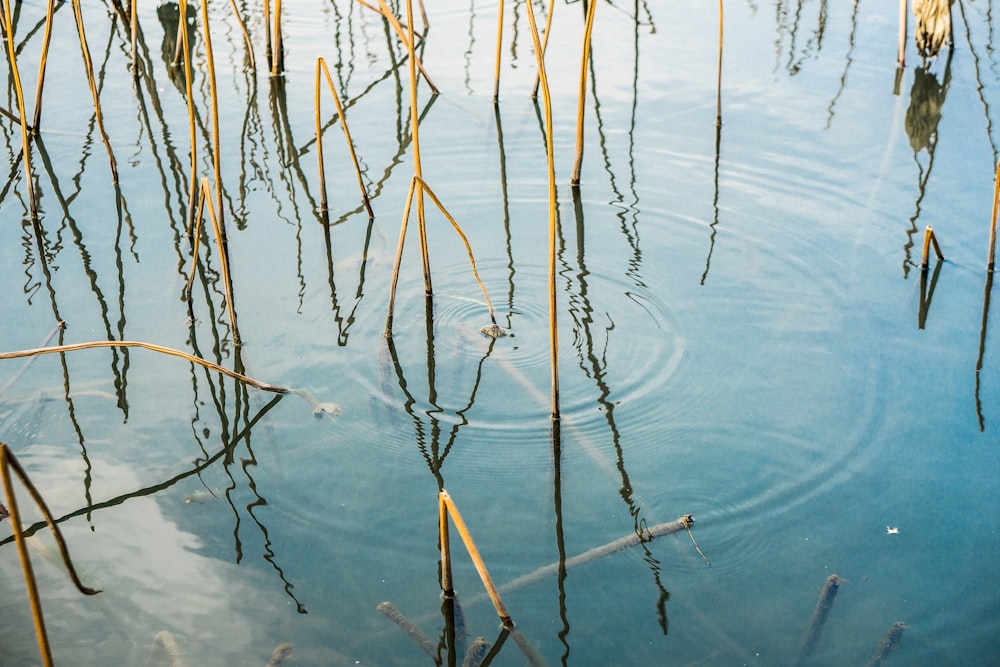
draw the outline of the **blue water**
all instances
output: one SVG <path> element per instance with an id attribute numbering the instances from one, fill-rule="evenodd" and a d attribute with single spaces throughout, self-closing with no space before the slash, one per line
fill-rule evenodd
<path id="1" fill-rule="evenodd" d="M 141 349 L 80 351 L 1 363 L 0 432 L 47 500 L 86 582 L 104 591 L 91 599 L 76 593 L 46 550 L 48 530 L 38 529 L 33 555 L 56 664 L 170 664 L 153 640 L 166 631 L 192 665 L 260 665 L 282 641 L 295 647 L 285 665 L 408 665 L 434 662 L 376 607 L 388 600 L 436 645 L 444 629 L 438 575 L 438 489 L 450 491 L 497 585 L 685 513 L 694 527 L 502 594 L 507 611 L 546 664 L 788 665 L 796 662 L 826 577 L 845 578 L 807 665 L 868 664 L 892 622 L 908 624 L 889 665 L 992 664 L 1000 650 L 997 425 L 996 310 L 986 267 L 996 151 L 993 117 L 1000 93 L 987 4 L 955 4 L 955 50 L 922 64 L 911 39 L 896 92 L 897 8 L 870 3 L 726 4 L 720 128 L 716 127 L 717 6 L 600 3 L 587 90 L 582 186 L 570 189 L 584 8 L 558 2 L 546 59 L 552 94 L 558 206 L 556 278 L 561 420 L 551 421 L 548 286 L 548 190 L 542 113 L 530 97 L 536 71 L 524 3 L 506 3 L 499 105 L 492 105 L 497 2 L 429 9 L 422 59 L 441 95 L 419 88 L 423 175 L 468 237 L 505 337 L 492 343 L 478 332 L 490 320 L 461 242 L 429 200 L 427 216 L 434 299 L 425 302 L 414 219 L 407 236 L 391 339 L 384 336 L 392 265 L 413 164 L 405 52 L 373 11 L 340 0 L 283 7 L 287 67 L 279 83 L 268 78 L 262 7 L 239 4 L 253 41 L 254 71 L 228 2 L 209 6 L 221 114 L 220 163 L 240 347 L 233 341 L 214 238 L 202 238 L 190 309 L 181 297 L 193 262 L 184 229 L 191 147 L 185 98 L 167 75 L 156 7 L 140 6 L 142 76 L 132 83 L 130 39 L 107 3 L 83 2 L 86 30 L 121 185 L 116 190 L 91 103 L 71 6 L 56 11 L 40 141 L 33 149 L 44 263 L 31 224 L 16 124 L 0 122 L 10 164 L 0 198 L 3 350 L 36 348 L 62 319 L 51 344 L 116 339 L 166 345 L 305 393 L 275 397 L 184 361 Z M 329 92 L 323 89 L 324 146 L 330 225 L 319 214 L 313 90 L 317 54 L 331 65 L 376 217 L 365 213 Z M 0 544 L 5 664 L 40 664 L 14 543 Z M 470 636 L 498 640 L 497 616 L 453 529 L 455 583 Z M 205 43 L 194 33 L 197 176 L 215 185 Z M 46 4 L 24 2 L 14 31 L 31 114 Z M 922 276 L 919 265 L 926 225 L 932 225 L 947 259 Z M 491 664 L 525 664 L 523 651 L 508 637 Z M 439 661 L 461 665 L 463 656 L 443 649 Z M 29 524 L 40 517 L 18 490 Z M 10 87 L 3 108 L 18 108 Z"/>

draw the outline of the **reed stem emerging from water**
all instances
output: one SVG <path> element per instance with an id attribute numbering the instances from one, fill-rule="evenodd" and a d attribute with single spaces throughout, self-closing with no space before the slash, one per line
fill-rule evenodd
<path id="1" fill-rule="evenodd" d="M 553 141 L 554 143 L 551 97 L 545 67 L 542 48 L 531 2 L 527 2 L 527 11 L 538 69 L 538 74 L 543 96 L 545 119 L 546 145 L 549 182 L 549 233 L 548 266 L 551 370 L 552 380 L 551 397 L 553 418 L 559 418 L 558 338 L 555 279 L 556 275 L 555 259 L 556 251 L 556 219 L 557 209 Z"/>
<path id="2" fill-rule="evenodd" d="M 926 272 L 929 267 L 929 250 L 931 245 L 933 245 L 938 261 L 942 261 L 945 259 L 938 242 L 932 227 L 929 224 L 925 229 L 925 234 L 922 253 L 921 270 Z"/>
<path id="3" fill-rule="evenodd" d="M 333 98 L 355 170 L 364 205 L 371 220 L 375 217 L 364 185 L 358 160 L 347 124 L 344 110 L 325 61 L 322 57 L 317 57 L 315 84 L 315 115 L 317 150 L 320 186 L 321 210 L 325 220 L 328 212 L 328 204 L 326 188 L 321 122 L 320 81 L 320 74 L 322 70 Z"/>
<path id="4" fill-rule="evenodd" d="M 446 490 L 440 490 L 439 495 L 439 506 L 443 505 L 444 509 L 451 518 L 462 539 L 485 588 L 496 610 L 504 628 L 511 630 L 514 626 L 512 619 L 505 608 L 495 585 L 489 574 L 467 527 L 457 507 Z"/>
<path id="5" fill-rule="evenodd" d="M 493 103 L 497 105 L 498 101 L 500 80 L 500 67 L 503 29 L 504 7 L 504 0 L 499 0 L 495 63 L 495 76 L 493 98 Z"/>
<path id="6" fill-rule="evenodd" d="M 376 8 L 362 0 L 357 0 L 361 5 L 381 14 L 390 24 L 400 40 L 405 44 L 409 41 L 407 34 L 413 34 L 411 27 L 411 19 L 408 17 L 408 24 L 405 30 L 384 0 L 379 0 L 379 8 Z M 430 78 L 423 66 L 421 60 L 411 51 L 409 56 L 415 64 L 430 88 L 432 94 L 438 94 L 439 90 Z M 410 14 L 412 17 L 412 10 Z"/>
<path id="7" fill-rule="evenodd" d="M 275 0 L 274 24 L 273 29 L 274 35 L 273 39 L 274 53 L 272 60 L 272 68 L 271 73 L 272 77 L 276 77 L 280 75 L 284 69 L 284 64 L 283 41 L 281 31 L 281 0 Z"/>
<path id="8" fill-rule="evenodd" d="M 88 81 L 92 95 L 95 111 L 96 122 L 107 151 L 113 178 L 113 183 L 118 184 L 118 174 L 116 161 L 111 147 L 110 140 L 104 126 L 98 91 L 94 75 L 90 50 L 86 38 L 80 0 L 72 0 L 73 7 Z"/>
<path id="9" fill-rule="evenodd" d="M 579 185 L 581 172 L 584 147 L 584 123 L 586 96 L 586 89 L 587 73 L 590 56 L 591 37 L 594 18 L 596 12 L 597 0 L 590 0 L 587 10 L 582 52 L 578 97 L 577 129 L 576 140 L 576 155 L 570 183 L 575 186 Z"/>
<path id="10" fill-rule="evenodd" d="M 6 37 L 7 48 L 12 77 L 18 105 L 20 126 L 22 138 L 22 154 L 27 194 L 29 201 L 29 210 L 32 221 L 38 222 L 37 204 L 34 193 L 33 180 L 33 174 L 30 157 L 30 147 L 23 91 L 17 64 L 14 35 L 9 0 L 3 0 L 3 27 Z"/>
<path id="11" fill-rule="evenodd" d="M 6 443 L 0 443 L 0 473 L 17 549 L 23 572 L 41 657 L 44 665 L 48 667 L 54 664 L 52 658 L 37 585 L 28 551 L 23 529 L 18 502 L 13 488 L 11 474 L 12 470 L 28 490 L 51 530 L 60 551 L 60 555 L 70 577 L 77 589 L 87 595 L 94 595 L 101 591 L 83 585 L 78 576 L 71 559 L 64 539 L 53 517 L 40 493 L 32 483 Z"/>
<path id="12" fill-rule="evenodd" d="M 248 59 L 251 70 L 255 70 L 255 59 L 251 40 L 244 21 L 240 13 L 234 0 L 230 0 L 230 4 L 235 18 L 238 23 L 244 38 L 244 40 L 247 50 Z"/>
<path id="13" fill-rule="evenodd" d="M 547 44 L 551 30 L 552 21 L 554 9 L 556 2 L 553 0 L 549 4 L 541 50 L 541 56 L 543 60 L 544 58 L 547 48 Z M 536 74 L 536 78 L 533 87 L 531 95 L 531 99 L 537 99 L 537 96 L 540 83 L 540 74 Z"/>
<path id="14" fill-rule="evenodd" d="M 213 135 L 213 161 L 216 191 L 216 208 L 223 246 L 224 248 L 227 242 L 222 194 L 220 139 L 218 100 L 218 95 L 211 36 L 207 10 L 207 0 L 202 0 L 201 8 L 206 54 L 206 64 L 210 88 L 212 125 Z M 186 14 L 182 14 L 182 21 L 185 20 Z"/>
<path id="15" fill-rule="evenodd" d="M 40 130 L 42 99 L 42 92 L 43 88 L 47 62 L 47 56 L 51 40 L 52 26 L 55 8 L 55 0 L 49 0 L 47 9 L 45 30 L 43 38 L 43 43 L 40 58 L 38 80 L 36 88 L 35 107 L 32 125 L 32 132 L 37 135 Z"/>
<path id="16" fill-rule="evenodd" d="M 995 264 L 995 254 L 998 212 L 998 207 L 1000 207 L 1000 161 L 998 161 L 995 176 L 995 182 L 993 202 L 990 234 L 988 250 L 988 256 L 987 271 L 993 272 Z"/>

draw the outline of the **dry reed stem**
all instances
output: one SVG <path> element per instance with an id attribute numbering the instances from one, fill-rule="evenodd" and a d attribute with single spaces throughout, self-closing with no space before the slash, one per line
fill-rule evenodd
<path id="1" fill-rule="evenodd" d="M 55 7 L 55 0 L 49 0 L 47 8 L 45 29 L 43 39 L 42 50 L 40 56 L 39 70 L 35 101 L 34 114 L 32 126 L 32 132 L 36 134 L 40 131 L 42 100 L 42 93 L 46 69 L 48 52 L 51 41 L 52 26 Z"/>
<path id="2" fill-rule="evenodd" d="M 531 2 L 527 2 L 526 6 L 538 68 L 538 74 L 542 90 L 545 115 L 546 142 L 549 182 L 549 228 L 548 271 L 551 369 L 552 381 L 551 397 L 553 418 L 559 418 L 558 339 L 556 305 L 556 289 L 555 285 L 556 273 L 555 259 L 556 255 L 556 217 L 557 209 L 553 143 L 554 143 L 551 99 L 545 67 L 542 48 Z"/>
<path id="3" fill-rule="evenodd" d="M 925 228 L 925 233 L 922 256 L 921 269 L 925 271 L 929 268 L 929 246 L 933 245 L 938 261 L 944 261 L 944 256 L 932 227 L 929 225 Z"/>
<path id="4" fill-rule="evenodd" d="M 717 84 L 716 107 L 716 127 L 721 127 L 722 123 L 721 102 L 722 71 L 723 57 L 723 28 L 724 24 L 723 17 L 723 0 L 718 0 L 718 45 L 717 68 Z"/>
<path id="5" fill-rule="evenodd" d="M 216 185 L 216 208 L 218 212 L 218 221 L 222 234 L 223 248 L 227 240 L 225 229 L 222 193 L 219 116 L 218 103 L 218 95 L 210 28 L 209 27 L 207 8 L 207 0 L 202 0 L 201 6 L 202 12 L 202 20 L 206 52 L 206 62 L 210 87 L 213 137 L 213 162 Z M 183 15 L 181 20 L 186 20 Z"/>
<path id="6" fill-rule="evenodd" d="M 459 533 L 487 592 L 491 599 L 504 628 L 511 630 L 514 626 L 512 619 L 505 608 L 498 592 L 461 515 L 457 507 L 446 490 L 440 490 L 439 496 Z"/>
<path id="7" fill-rule="evenodd" d="M 3 0 L 3 28 L 7 37 L 6 41 L 11 72 L 19 110 L 19 122 L 22 138 L 22 154 L 30 214 L 33 221 L 38 221 L 37 205 L 34 193 L 33 174 L 30 158 L 30 146 L 26 121 L 26 114 L 23 91 L 16 59 L 15 44 L 9 0 Z"/>
<path id="8" fill-rule="evenodd" d="M 210 361 L 175 349 L 148 343 L 136 341 L 112 341 L 94 341 L 82 343 L 63 345 L 0 353 L 0 360 L 29 357 L 38 355 L 56 353 L 63 353 L 86 349 L 108 347 L 131 348 L 140 348 L 180 358 L 218 372 L 261 390 L 279 394 L 290 393 L 298 394 L 309 400 L 302 392 L 290 388 L 259 381 Z"/>
<path id="9" fill-rule="evenodd" d="M 549 5 L 546 21 L 544 38 L 542 42 L 541 51 L 541 56 L 543 60 L 547 48 L 547 44 L 551 30 L 552 20 L 554 11 L 555 1 L 553 0 Z M 536 78 L 531 95 L 531 99 L 536 100 L 540 82 L 540 74 L 536 74 Z"/>
<path id="10" fill-rule="evenodd" d="M 320 69 L 322 68 L 326 81 L 333 98 L 355 170 L 364 205 L 371 220 L 374 216 L 368 194 L 364 185 L 359 163 L 348 127 L 343 106 L 337 93 L 326 63 L 322 57 L 317 57 L 315 94 L 317 151 L 319 166 L 321 209 L 325 214 L 328 209 L 322 143 L 320 95 Z"/>
<path id="11" fill-rule="evenodd" d="M 49 667 L 53 663 L 36 580 L 25 540 L 18 502 L 12 484 L 11 470 L 13 470 L 26 488 L 41 511 L 56 540 L 64 564 L 75 586 L 84 594 L 93 595 L 101 591 L 84 586 L 80 580 L 72 563 L 65 541 L 44 500 L 23 469 L 6 443 L 0 443 L 0 475 L 2 479 L 7 507 L 10 517 L 16 545 L 24 576 L 39 648 L 43 664 Z"/>
<path id="12" fill-rule="evenodd" d="M 897 56 L 897 68 L 902 69 L 905 65 L 905 48 L 907 32 L 907 0 L 900 0 L 899 9 L 899 30 Z"/>
<path id="13" fill-rule="evenodd" d="M 439 536 L 441 555 L 441 588 L 444 595 L 449 598 L 454 596 L 451 561 L 450 546 L 450 540 L 448 524 L 448 514 L 447 505 L 442 497 L 439 493 Z"/>
<path id="14" fill-rule="evenodd" d="M 571 179 L 571 185 L 579 185 L 581 172 L 584 147 L 584 123 L 586 96 L 587 69 L 590 57 L 591 36 L 594 18 L 596 12 L 597 0 L 590 0 L 587 10 L 582 52 L 578 97 L 577 129 L 576 140 L 576 154 Z"/>
<path id="15" fill-rule="evenodd" d="M 422 178 L 422 166 L 420 154 L 419 133 L 419 116 L 417 106 L 417 81 L 415 65 L 416 58 L 413 25 L 412 0 L 406 0 L 406 4 L 408 28 L 408 37 L 406 41 L 409 57 L 408 64 L 410 83 L 410 99 L 411 133 L 413 150 L 414 178 Z M 417 221 L 418 235 L 424 280 L 425 295 L 430 296 L 433 292 L 430 269 L 423 194 L 423 188 L 416 191 L 417 205 Z M 380 5 L 387 12 L 384 0 L 379 0 Z"/>
<path id="16" fill-rule="evenodd" d="M 138 25 L 137 18 L 137 0 L 131 0 L 130 7 L 130 20 L 131 42 L 131 62 L 133 77 L 138 77 L 137 32 Z"/>
<path id="17" fill-rule="evenodd" d="M 991 227 L 988 250 L 988 256 L 987 271 L 993 272 L 995 264 L 994 260 L 995 256 L 996 238 L 998 213 L 998 205 L 1000 205 L 1000 161 L 998 161 L 995 176 L 995 182 L 991 223 Z"/>
<path id="18" fill-rule="evenodd" d="M 411 18 L 408 18 L 408 23 L 405 30 L 384 0 L 379 0 L 379 9 L 358 0 L 362 5 L 379 13 L 390 23 L 400 40 L 405 44 L 409 41 L 407 35 L 413 35 L 412 24 Z M 415 63 L 417 68 L 430 88 L 432 93 L 436 95 L 440 92 L 425 70 L 421 61 L 410 48 L 410 57 Z"/>
<path id="19" fill-rule="evenodd" d="M 493 325 L 497 324 L 494 310 L 486 288 L 478 273 L 474 256 L 471 246 L 465 234 L 454 218 L 443 205 L 439 199 L 424 180 L 418 176 L 414 176 L 414 180 L 418 182 L 421 188 L 431 199 L 445 217 L 451 224 L 463 242 L 467 251 L 470 261 L 474 277 L 483 294 Z"/>
<path id="20" fill-rule="evenodd" d="M 498 103 L 499 88 L 500 82 L 500 70 L 504 11 L 504 0 L 499 0 L 495 63 L 495 75 L 493 99 L 494 104 Z"/>
<path id="21" fill-rule="evenodd" d="M 266 52 L 268 65 L 270 68 L 273 61 L 273 51 L 271 31 L 270 8 L 270 4 L 269 0 L 264 0 L 263 6 L 264 10 L 264 16 Z"/>
<path id="22" fill-rule="evenodd" d="M 233 333 L 233 341 L 237 346 L 241 344 L 233 302 L 232 285 L 227 246 L 224 241 L 218 218 L 212 203 L 212 192 L 207 178 L 203 177 L 200 184 L 198 202 L 193 233 L 192 271 L 186 287 L 186 297 L 190 301 L 191 291 L 196 265 L 197 254 L 201 232 L 204 207 L 207 203 L 209 217 L 211 221 L 217 245 L 219 249 L 220 263 L 228 316 Z"/>
<path id="23" fill-rule="evenodd" d="M 86 38 L 80 0 L 72 1 L 87 77 L 91 92 L 94 105 L 96 122 L 107 150 L 114 184 L 118 184 L 118 173 L 116 161 L 112 149 L 110 141 L 104 126 L 99 97 L 89 48 Z"/>
<path id="24" fill-rule="evenodd" d="M 397 286 L 402 256 L 404 248 L 409 216 L 416 184 L 416 178 L 412 178 L 410 184 L 403 213 L 390 287 L 389 301 L 385 331 L 385 336 L 391 336 L 393 323 L 395 294 Z"/>
<path id="25" fill-rule="evenodd" d="M 283 42 L 281 32 L 281 0 L 275 0 L 274 35 L 273 39 L 274 49 L 274 55 L 272 59 L 272 67 L 271 76 L 275 77 L 279 76 L 284 69 L 284 65 Z"/>
<path id="26" fill-rule="evenodd" d="M 253 51 L 252 42 L 244 21 L 236 5 L 235 0 L 230 0 L 230 4 L 234 15 L 238 23 L 244 38 L 251 69 L 255 71 L 255 59 Z"/>

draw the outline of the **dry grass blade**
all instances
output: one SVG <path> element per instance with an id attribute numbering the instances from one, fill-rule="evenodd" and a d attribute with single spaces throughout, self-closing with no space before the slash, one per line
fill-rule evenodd
<path id="1" fill-rule="evenodd" d="M 468 254 L 475 279 L 483 294 L 491 319 L 492 327 L 483 327 L 483 333 L 492 337 L 497 338 L 506 335 L 505 331 L 497 325 L 495 314 L 486 288 L 478 273 L 474 256 L 471 246 L 465 234 L 457 222 L 422 178 L 415 176 L 414 180 L 418 182 L 421 188 L 431 199 L 452 226 L 463 242 Z"/>
<path id="2" fill-rule="evenodd" d="M 582 58 L 579 83 L 576 146 L 576 155 L 570 183 L 577 186 L 580 182 L 584 145 L 584 124 L 586 93 L 587 70 L 590 58 L 590 49 L 593 24 L 597 4 L 597 0 L 590 0 L 587 10 L 582 52 Z"/>
<path id="3" fill-rule="evenodd" d="M 18 105 L 20 126 L 22 138 L 22 155 L 25 173 L 25 181 L 29 205 L 30 214 L 33 221 L 38 221 L 37 206 L 33 184 L 33 174 L 30 157 L 30 148 L 23 91 L 17 64 L 13 28 L 9 0 L 3 0 L 3 30 L 7 37 L 6 41 L 11 72 Z"/>
<path id="4" fill-rule="evenodd" d="M 359 163 L 348 127 L 344 109 L 325 61 L 321 56 L 317 58 L 315 90 L 316 126 L 317 151 L 319 167 L 321 206 L 324 216 L 328 210 L 322 142 L 320 91 L 320 71 L 322 71 L 333 98 L 355 170 L 364 205 L 371 219 L 374 215 L 367 192 L 364 185 Z"/>
<path id="5" fill-rule="evenodd" d="M 72 4 L 76 21 L 89 86 L 91 91 L 95 112 L 95 119 L 107 151 L 113 178 L 113 183 L 118 184 L 118 173 L 116 160 L 114 156 L 110 141 L 104 126 L 99 97 L 89 48 L 86 37 L 81 7 L 80 0 L 73 0 Z"/>
<path id="6" fill-rule="evenodd" d="M 63 353 L 87 349 L 112 347 L 125 348 L 140 348 L 163 354 L 180 358 L 220 373 L 261 390 L 279 394 L 290 393 L 297 393 L 310 400 L 304 393 L 287 387 L 262 382 L 237 372 L 228 369 L 218 364 L 182 351 L 158 345 L 137 341 L 112 341 L 95 341 L 0 353 L 0 360 L 22 358 L 46 354 Z"/>
<path id="7" fill-rule="evenodd" d="M 554 162 L 552 109 L 550 92 L 545 67 L 542 48 L 532 6 L 530 1 L 527 5 L 529 22 L 538 68 L 538 75 L 542 90 L 545 115 L 546 146 L 549 178 L 549 226 L 548 275 L 550 330 L 550 346 L 552 385 L 551 396 L 553 418 L 558 418 L 560 414 L 559 399 L 558 354 L 558 336 L 556 306 L 556 268 L 555 264 L 556 254 L 556 219 L 557 207 Z"/>
<path id="8" fill-rule="evenodd" d="M 28 490 L 52 531 L 59 548 L 62 559 L 75 586 L 84 594 L 93 595 L 99 592 L 82 584 L 73 565 L 65 542 L 43 498 L 18 462 L 6 443 L 0 443 L 0 477 L 3 483 L 6 501 L 16 545 L 24 576 L 42 661 L 47 667 L 53 665 L 38 589 L 26 543 L 17 499 L 13 489 L 11 471 L 15 473 Z"/>

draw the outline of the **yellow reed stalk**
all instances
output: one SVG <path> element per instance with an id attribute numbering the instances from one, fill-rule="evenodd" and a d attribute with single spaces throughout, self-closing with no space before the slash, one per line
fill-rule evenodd
<path id="1" fill-rule="evenodd" d="M 222 232 L 212 202 L 211 189 L 207 178 L 203 177 L 200 184 L 197 211 L 195 217 L 195 226 L 193 230 L 193 249 L 192 256 L 196 259 L 201 235 L 204 205 L 207 205 L 209 217 L 211 221 L 217 245 L 219 249 L 220 264 L 226 301 L 227 311 L 233 333 L 233 338 L 236 345 L 241 344 L 233 302 L 231 273 L 229 267 L 227 247 L 222 238 Z M 191 275 L 186 286 L 186 297 L 190 300 L 192 286 L 196 264 L 193 259 Z"/>
<path id="2" fill-rule="evenodd" d="M 388 309 L 385 332 L 386 336 L 392 336 L 392 329 L 394 313 L 394 303 L 399 274 L 407 229 L 409 216 L 416 185 L 416 177 L 411 179 L 403 214 L 391 280 Z"/>
<path id="3" fill-rule="evenodd" d="M 716 127 L 721 127 L 722 123 L 721 104 L 722 71 L 723 45 L 723 27 L 724 23 L 723 18 L 723 0 L 718 0 L 718 17 L 719 21 L 718 28 L 718 46 L 717 69 L 716 121 Z"/>
<path id="4" fill-rule="evenodd" d="M 907 31 L 907 0 L 900 0 L 899 7 L 899 26 L 897 56 L 897 68 L 902 69 L 905 65 L 905 47 Z"/>
<path id="5" fill-rule="evenodd" d="M 368 4 L 358 0 L 362 5 L 378 12 L 390 23 L 400 40 L 405 44 L 408 42 L 408 34 L 413 36 L 412 24 L 412 20 L 409 18 L 406 31 L 384 0 L 379 0 L 379 10 Z M 412 49 L 409 49 L 410 53 L 411 62 L 415 62 L 417 68 L 427 83 L 434 95 L 438 94 L 439 90 L 430 78 L 423 66 L 422 62 L 415 54 Z"/>
<path id="6" fill-rule="evenodd" d="M 72 4 L 74 10 L 85 67 L 94 105 L 96 122 L 107 150 L 114 183 L 118 184 L 118 174 L 116 161 L 111 147 L 110 140 L 104 127 L 99 98 L 89 47 L 86 38 L 80 0 L 73 0 Z"/>
<path id="7" fill-rule="evenodd" d="M 495 77 L 493 99 L 494 104 L 498 103 L 499 88 L 500 82 L 500 66 L 503 28 L 504 8 L 504 0 L 499 0 L 497 32 L 496 48 L 495 67 Z"/>
<path id="8" fill-rule="evenodd" d="M 33 175 L 30 158 L 30 146 L 26 121 L 26 114 L 23 91 L 20 79 L 16 58 L 15 44 L 9 0 L 3 0 L 3 26 L 6 37 L 8 55 L 19 112 L 19 122 L 22 138 L 22 154 L 30 214 L 33 221 L 38 221 L 37 207 L 33 185 Z"/>
<path id="9" fill-rule="evenodd" d="M 994 272 L 994 266 L 998 212 L 998 205 L 1000 205 L 1000 161 L 998 161 L 996 169 L 991 225 L 991 229 L 989 241 L 987 271 Z"/>
<path id="10" fill-rule="evenodd" d="M 512 630 L 514 624 L 504 605 L 478 550 L 457 507 L 446 490 L 441 490 L 438 497 L 444 505 L 463 541 L 476 569 L 505 629 Z"/>
<path id="11" fill-rule="evenodd" d="M 301 391 L 259 381 L 240 373 L 228 369 L 218 364 L 182 351 L 158 345 L 137 341 L 125 341 L 112 340 L 108 341 L 95 341 L 0 353 L 0 360 L 20 358 L 53 353 L 63 353 L 87 349 L 108 347 L 121 348 L 140 348 L 167 355 L 177 357 L 223 374 L 263 391 L 282 394 L 287 393 L 294 393 L 302 395 Z"/>
<path id="12" fill-rule="evenodd" d="M 244 38 L 251 69 L 255 71 L 255 61 L 252 44 L 251 40 L 244 21 L 236 5 L 235 0 L 230 0 L 230 4 L 234 15 L 238 23 Z"/>
<path id="13" fill-rule="evenodd" d="M 83 585 L 78 576 L 71 559 L 64 539 L 46 503 L 23 469 L 6 443 L 0 443 L 0 476 L 2 480 L 16 546 L 22 567 L 38 643 L 43 664 L 50 667 L 53 663 L 36 580 L 27 547 L 17 499 L 12 483 L 11 469 L 26 488 L 41 511 L 59 548 L 62 560 L 73 583 L 83 594 L 94 595 L 101 591 Z"/>
<path id="14" fill-rule="evenodd" d="M 131 61 L 132 69 L 134 77 L 138 77 L 137 39 L 137 30 L 138 26 L 137 19 L 137 0 L 131 0 L 130 9 L 131 50 L 132 48 Z"/>
<path id="15" fill-rule="evenodd" d="M 264 17 L 266 50 L 266 54 L 269 67 L 271 66 L 274 57 L 272 44 L 271 31 L 270 8 L 270 4 L 269 0 L 264 0 Z"/>
<path id="16" fill-rule="evenodd" d="M 545 30 L 544 40 L 542 41 L 541 52 L 541 56 L 543 59 L 546 52 L 548 39 L 550 34 L 555 3 L 555 1 L 553 0 L 550 4 L 548 9 Z M 536 78 L 531 95 L 531 99 L 536 100 L 540 82 L 540 75 L 536 73 Z"/>
<path id="17" fill-rule="evenodd" d="M 35 101 L 34 114 L 32 126 L 32 132 L 37 135 L 40 130 L 40 122 L 42 103 L 42 93 L 46 69 L 48 51 L 51 41 L 51 31 L 55 7 L 55 0 L 49 0 L 47 8 L 45 29 L 43 39 L 43 43 L 40 58 L 39 70 Z"/>
<path id="18" fill-rule="evenodd" d="M 929 224 L 925 229 L 925 234 L 922 253 L 921 270 L 926 271 L 929 267 L 929 249 L 932 243 L 938 260 L 943 261 L 944 257 L 932 227 Z"/>
<path id="19" fill-rule="evenodd" d="M 216 185 L 216 208 L 218 212 L 218 223 L 222 233 L 222 242 L 224 246 L 227 240 L 225 230 L 222 194 L 219 117 L 218 104 L 218 95 L 210 28 L 209 27 L 207 8 L 207 0 L 202 0 L 201 6 L 202 14 L 202 25 L 204 34 L 206 53 L 206 62 L 210 87 L 213 137 L 213 162 Z M 186 15 L 182 14 L 182 23 Z"/>
<path id="20" fill-rule="evenodd" d="M 527 2 L 526 6 L 537 63 L 539 80 L 542 88 L 545 117 L 546 144 L 549 178 L 549 263 L 548 274 L 550 329 L 550 346 L 552 383 L 551 396 L 553 418 L 559 418 L 558 341 L 556 302 L 556 269 L 555 265 L 556 249 L 556 217 L 557 209 L 553 143 L 554 143 L 551 99 L 545 67 L 542 48 L 531 2 Z"/>
<path id="21" fill-rule="evenodd" d="M 439 493 L 439 535 L 441 554 L 441 586 L 443 594 L 447 597 L 454 597 L 454 592 L 452 574 L 450 547 L 450 541 L 448 523 L 448 515 L 447 504 Z"/>
<path id="22" fill-rule="evenodd" d="M 322 57 L 317 57 L 315 92 L 316 130 L 317 150 L 319 169 L 321 208 L 325 215 L 328 210 L 322 142 L 320 95 L 320 72 L 321 68 L 333 98 L 355 170 L 364 205 L 370 217 L 375 218 L 366 189 L 364 185 L 359 163 L 348 127 L 344 110 L 325 61 Z"/>
<path id="23" fill-rule="evenodd" d="M 470 261 L 474 277 L 482 292 L 491 318 L 492 326 L 484 327 L 481 332 L 494 338 L 506 335 L 505 331 L 497 325 L 495 313 L 485 286 L 478 273 L 475 260 L 471 246 L 466 236 L 454 218 L 447 210 L 425 181 L 418 176 L 413 177 L 450 223 L 465 245 Z"/>
<path id="24" fill-rule="evenodd" d="M 415 63 L 416 57 L 414 43 L 412 0 L 406 0 L 408 31 L 408 37 L 406 41 L 409 57 L 408 64 L 410 83 L 410 101 L 411 131 L 413 151 L 414 173 L 415 178 L 422 178 L 422 167 L 419 146 L 419 118 L 417 106 L 417 81 Z M 425 295 L 430 296 L 433 292 L 430 269 L 425 219 L 423 189 L 416 191 L 417 205 L 417 225 L 424 280 Z M 379 0 L 381 6 L 386 9 L 384 0 Z"/>
<path id="25" fill-rule="evenodd" d="M 281 32 L 281 0 L 275 0 L 274 37 L 273 36 L 274 51 L 274 55 L 272 59 L 272 68 L 271 75 L 274 77 L 278 76 L 284 70 L 283 44 Z"/>
<path id="26" fill-rule="evenodd" d="M 571 179 L 571 185 L 579 185 L 581 172 L 584 146 L 584 124 L 586 93 L 587 70 L 590 57 L 590 48 L 593 23 L 596 12 L 597 0 L 590 0 L 587 10 L 583 44 L 578 96 L 577 132 L 576 154 Z"/>

